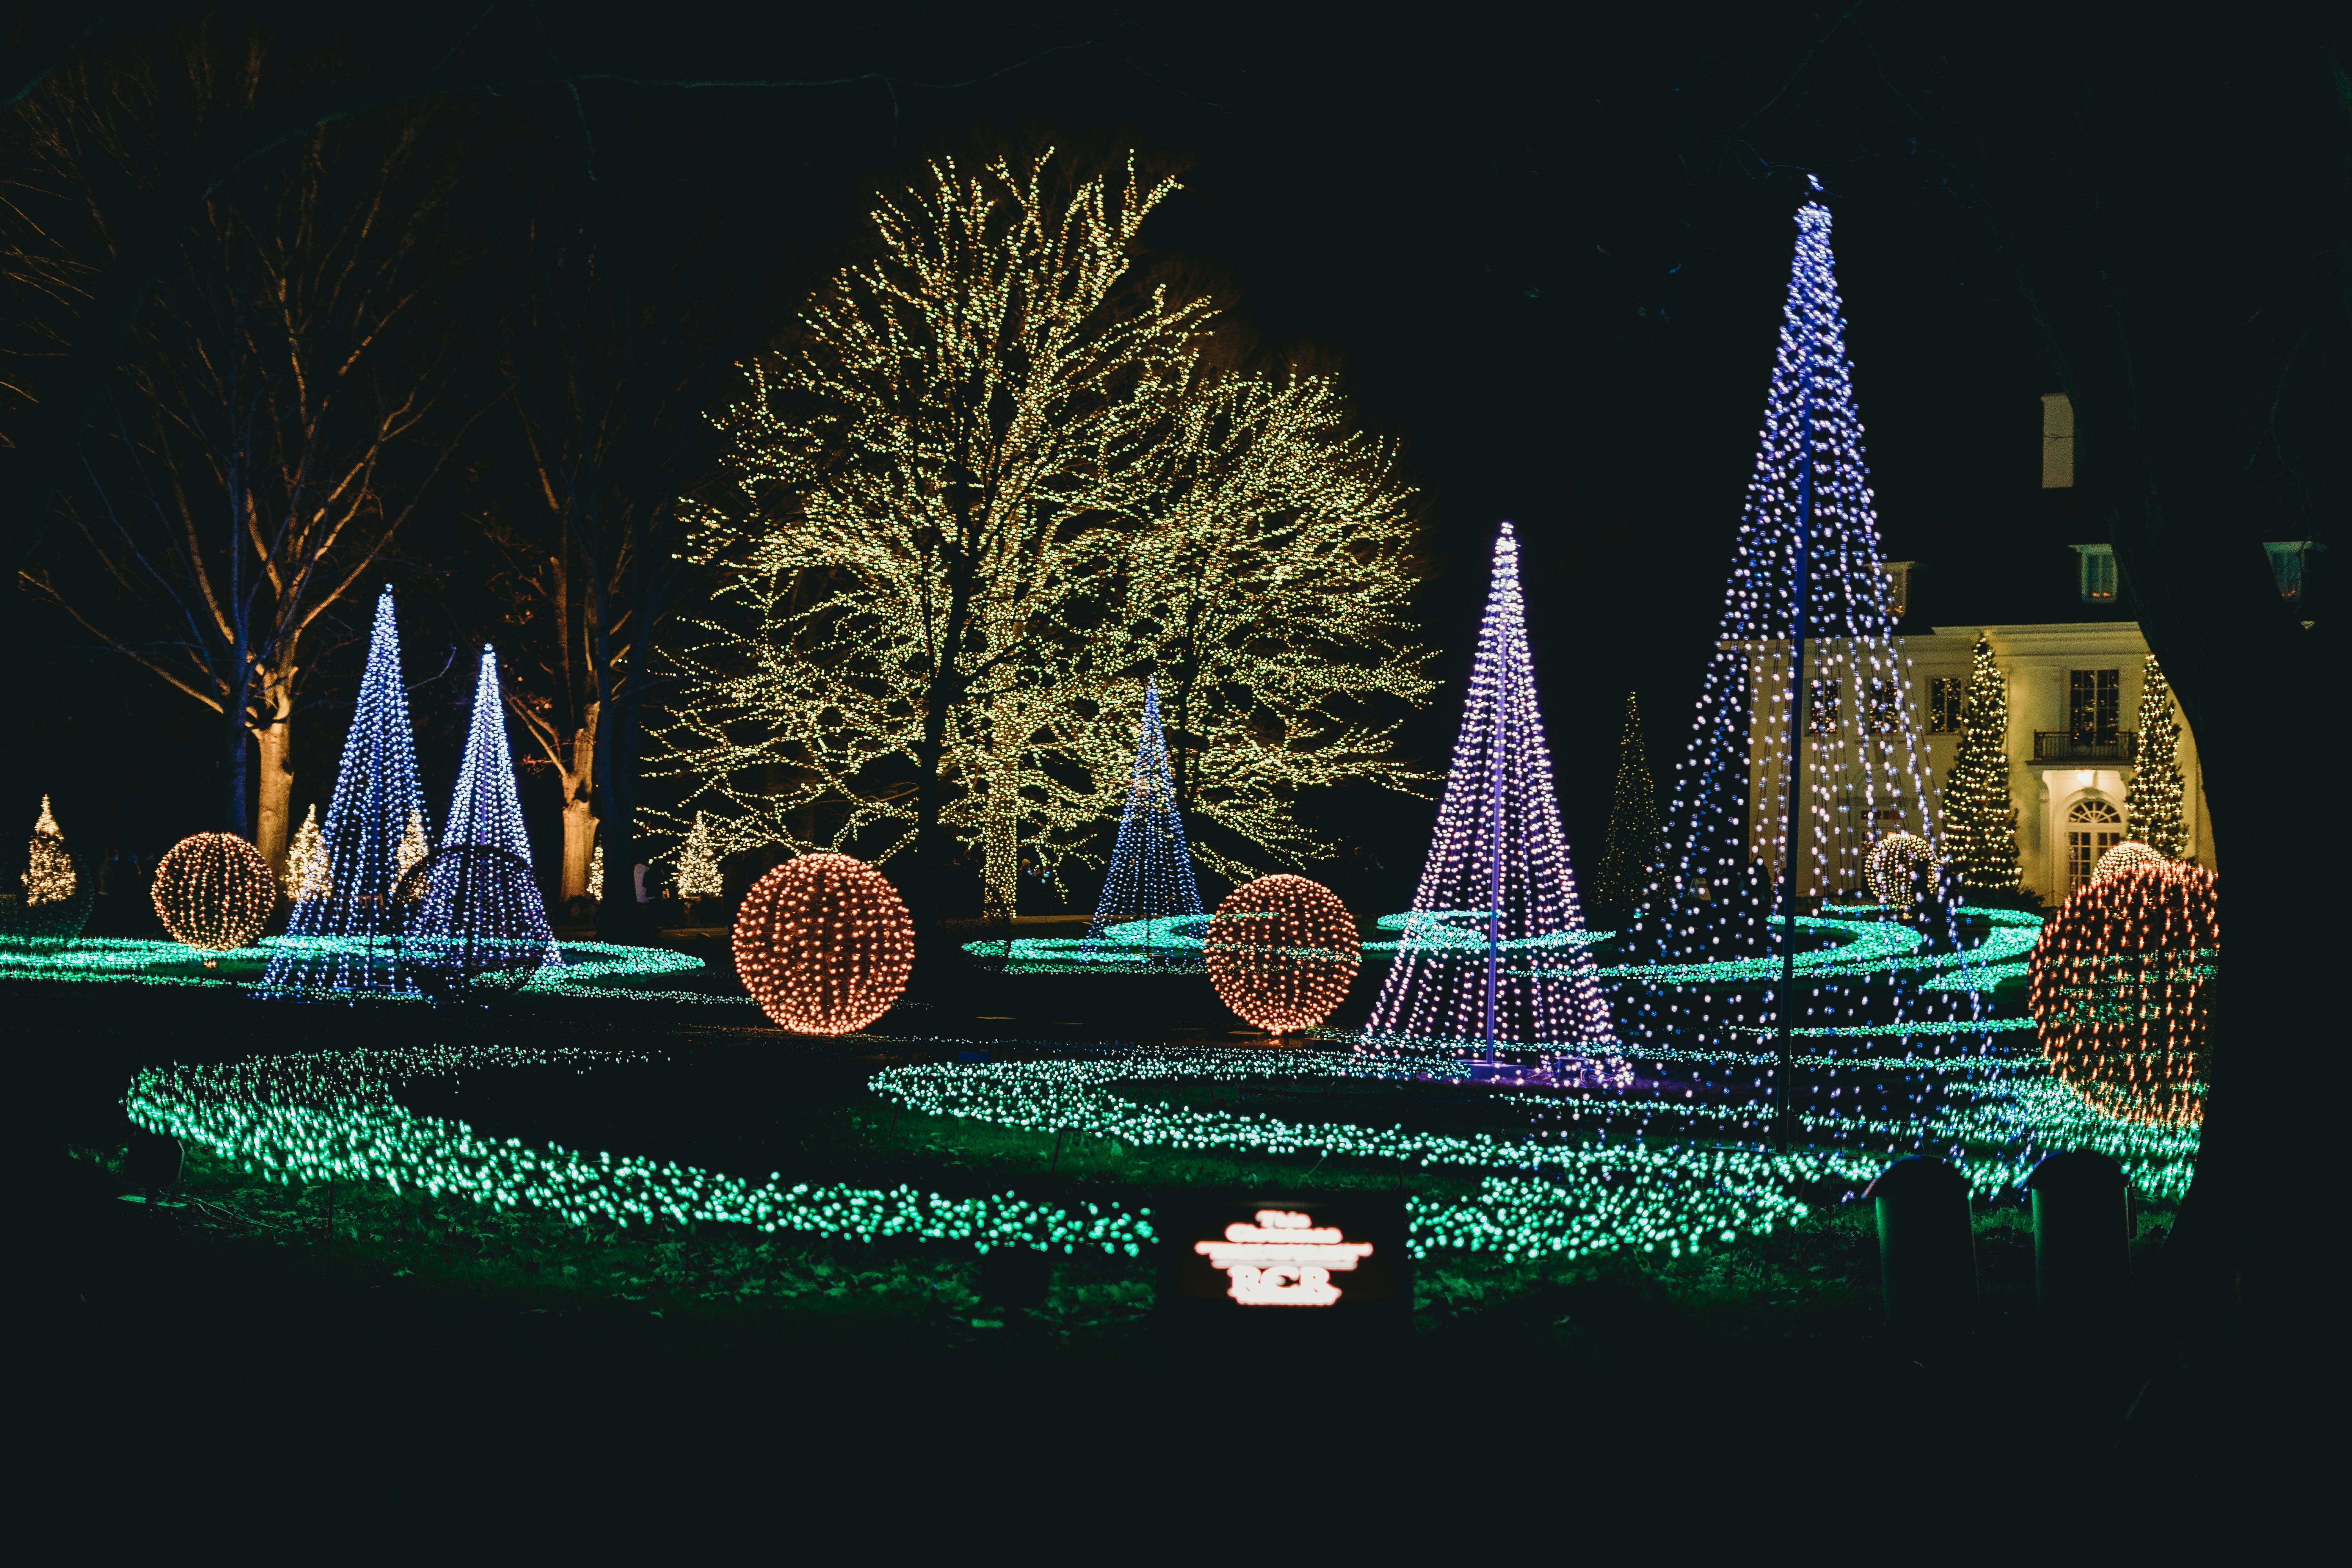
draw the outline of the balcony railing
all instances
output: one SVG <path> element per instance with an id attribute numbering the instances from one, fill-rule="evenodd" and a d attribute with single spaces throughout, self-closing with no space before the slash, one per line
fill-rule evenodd
<path id="1" fill-rule="evenodd" d="M 2103 763 L 2124 766 L 2136 764 L 2137 731 L 2122 731 L 2113 740 L 2080 739 L 2068 731 L 2036 731 L 2034 738 L 2034 762 L 2053 763 Z"/>

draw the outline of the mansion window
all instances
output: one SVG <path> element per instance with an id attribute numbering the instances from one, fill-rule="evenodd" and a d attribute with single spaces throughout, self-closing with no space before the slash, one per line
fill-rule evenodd
<path id="1" fill-rule="evenodd" d="M 1816 679 L 1811 682 L 1807 714 L 1806 732 L 1810 735 L 1834 735 L 1840 731 L 1839 681 Z"/>
<path id="2" fill-rule="evenodd" d="M 2120 669 L 2074 669 L 2070 672 L 2068 719 L 2069 740 L 2075 744 L 2111 744 L 2120 740 Z"/>
<path id="3" fill-rule="evenodd" d="M 1874 677 L 1868 681 L 1864 719 L 1866 732 L 1880 734 L 1894 733 L 1899 729 L 1900 714 L 1899 708 L 1900 691 L 1896 682 Z"/>
<path id="4" fill-rule="evenodd" d="M 2312 542 L 2265 542 L 2265 550 L 2281 598 L 2300 607 L 2307 599 L 2306 567 L 2314 552 L 2323 547 Z"/>
<path id="5" fill-rule="evenodd" d="M 2101 858 L 2124 838 L 2124 818 L 2116 807 L 2107 801 L 2095 797 L 2080 801 L 2067 814 L 2067 887 L 2070 891 L 2089 883 Z"/>
<path id="6" fill-rule="evenodd" d="M 1939 677 L 1931 679 L 1928 690 L 1927 731 L 1932 734 L 1957 733 L 1962 730 L 1968 680 L 1963 677 Z"/>
<path id="7" fill-rule="evenodd" d="M 2074 547 L 2079 556 L 2081 600 L 2086 604 L 2112 605 L 2117 598 L 2117 571 L 2116 559 L 2109 545 L 2079 545 Z"/>

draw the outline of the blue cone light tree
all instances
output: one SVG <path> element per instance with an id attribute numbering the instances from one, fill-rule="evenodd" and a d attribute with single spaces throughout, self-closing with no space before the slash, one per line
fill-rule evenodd
<path id="1" fill-rule="evenodd" d="M 520 810 L 494 648 L 485 645 L 480 659 L 468 736 L 440 849 L 403 887 L 411 973 L 430 990 L 436 981 L 476 985 L 492 973 L 503 978 L 560 960 L 532 865 L 527 831 Z"/>
<path id="2" fill-rule="evenodd" d="M 402 677 L 392 589 L 387 584 L 377 604 L 367 662 L 323 832 L 324 891 L 296 902 L 286 938 L 276 946 L 261 988 L 265 993 L 392 992 L 410 989 L 401 973 L 399 946 L 404 926 L 394 895 L 400 878 L 399 851 L 410 822 L 424 813 L 413 734 Z"/>
<path id="3" fill-rule="evenodd" d="M 1528 646 L 1515 532 L 1506 522 L 1495 547 L 1490 593 L 1471 674 L 1464 717 L 1428 856 L 1397 953 L 1365 1029 L 1367 1043 L 1475 1047 L 1492 1060 L 1499 1048 L 1576 1050 L 1612 1043 L 1612 1019 L 1583 943 L 1585 932 L 1541 721 Z"/>
<path id="4" fill-rule="evenodd" d="M 1677 768 L 1662 859 L 1629 936 L 1637 953 L 1684 963 L 1740 959 L 1775 968 L 1777 984 L 1755 1016 L 1712 1020 L 1773 1040 L 1779 1063 L 1767 1090 L 1780 1139 L 1791 1133 L 1792 1035 L 1975 1009 L 1975 993 L 1965 984 L 1928 995 L 1898 985 L 1883 994 L 1805 977 L 1806 905 L 1871 902 L 1865 870 L 1874 844 L 1894 833 L 1933 839 L 1909 668 L 1892 640 L 1899 614 L 1878 531 L 1853 390 L 1827 206 L 1809 199 L 1796 216 L 1798 234 L 1767 406 L 1719 625 L 1686 758 Z M 1673 1021 L 1647 1004 L 1621 1023 L 1635 1037 L 1675 1035 L 1681 1045 L 1735 1043 L 1681 1038 L 1711 1026 L 1688 1010 Z"/>
<path id="5" fill-rule="evenodd" d="M 1115 849 L 1086 942 L 1100 959 L 1144 967 L 1197 967 L 1197 949 L 1176 947 L 1167 921 L 1182 917 L 1206 918 L 1175 796 L 1175 792 L 1154 679 L 1149 682 L 1130 782 Z M 1153 922 L 1145 931 L 1113 934 L 1113 929 L 1139 921 Z"/>

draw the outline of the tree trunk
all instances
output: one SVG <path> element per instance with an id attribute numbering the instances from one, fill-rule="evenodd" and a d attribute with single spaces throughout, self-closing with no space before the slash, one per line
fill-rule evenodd
<path id="1" fill-rule="evenodd" d="M 644 856 L 635 836 L 635 811 L 637 801 L 637 700 L 628 696 L 603 707 L 606 721 L 597 725 L 595 742 L 601 815 L 599 819 L 604 852 L 604 895 L 598 905 L 598 938 L 608 942 L 643 943 L 648 936 L 647 907 L 636 901 L 635 866 Z"/>
<path id="2" fill-rule="evenodd" d="M 2122 12 L 2084 12 L 2026 57 L 1988 39 L 1986 80 L 2009 91 L 1979 106 L 1980 164 L 2023 299 L 2075 411 L 2078 479 L 2099 502 L 2126 598 L 2194 732 L 2210 819 L 2252 845 L 2256 812 L 2280 809 L 2279 747 L 2292 737 L 2299 778 L 2341 778 L 2347 740 L 2322 714 L 2348 676 L 2342 621 L 2282 604 L 2260 542 L 2308 533 L 2311 484 L 2328 471 L 2273 439 L 2302 385 L 2290 376 L 2316 302 L 2282 258 L 2311 254 L 2315 237 L 2300 225 L 2324 208 L 2241 187 L 2242 175 L 2303 142 L 2324 102 L 2296 80 L 2310 48 L 2257 27 L 2217 58 L 2185 36 L 2117 30 Z M 2322 831 L 2231 860 L 2221 889 L 2225 984 L 2210 1021 L 2204 1069 L 2209 1089 L 2194 1182 L 2163 1253 L 2163 1282 L 2192 1374 L 2242 1388 L 2256 1405 L 2291 1403 L 2310 1386 L 2308 1359 L 2334 1331 L 2336 1296 L 2327 1286 L 2331 1142 L 2326 1119 L 2345 1073 L 2330 976 L 2337 928 L 2323 901 L 2347 876 L 2346 839 Z M 2205 222 L 2193 199 L 2206 191 L 2232 195 L 2231 221 Z M 2186 108 L 2181 82 L 2213 86 Z"/>
<path id="3" fill-rule="evenodd" d="M 1020 802 L 1013 782 L 1015 737 L 1023 704 L 1009 676 L 1001 674 L 991 705 L 991 770 L 986 784 L 982 837 L 984 913 L 1009 919 L 1016 912 L 1019 886 L 1019 849 Z M 992 648 L 1002 647 L 1004 632 L 998 630 L 991 637 Z"/>
<path id="4" fill-rule="evenodd" d="M 584 720 L 568 742 L 569 763 L 558 767 L 562 796 L 562 856 L 560 872 L 560 901 L 567 901 L 586 895 L 596 830 L 594 805 L 595 752 L 598 704 L 588 703 Z"/>
<path id="5" fill-rule="evenodd" d="M 282 877 L 290 836 L 290 719 L 281 711 L 271 723 L 253 731 L 258 752 L 257 847 L 277 873 Z"/>
<path id="6" fill-rule="evenodd" d="M 916 929 L 916 967 L 911 984 L 929 989 L 941 978 L 947 963 L 946 898 L 949 843 L 940 825 L 946 794 L 941 768 L 950 714 L 966 694 L 961 669 L 965 643 L 964 624 L 970 611 L 976 571 L 968 561 L 951 568 L 949 605 L 940 647 L 929 689 L 922 733 L 915 751 L 918 772 L 915 869 L 905 889 Z"/>

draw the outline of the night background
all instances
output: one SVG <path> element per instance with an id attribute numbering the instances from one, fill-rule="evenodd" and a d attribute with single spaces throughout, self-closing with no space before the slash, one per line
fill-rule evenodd
<path id="1" fill-rule="evenodd" d="M 423 302 L 461 334 L 527 260 L 509 218 L 518 200 L 557 207 L 584 183 L 611 189 L 683 234 L 713 225 L 755 252 L 728 258 L 747 321 L 719 360 L 757 350 L 862 236 L 871 197 L 903 185 L 926 158 L 1055 145 L 1181 169 L 1184 188 L 1146 224 L 1150 259 L 1205 276 L 1262 360 L 1339 369 L 1364 426 L 1397 441 L 1423 525 L 1419 617 L 1443 688 L 1408 723 L 1402 749 L 1434 773 L 1452 743 L 1495 524 L 1513 520 L 1526 542 L 1531 634 L 1570 842 L 1588 882 L 1603 839 L 1625 691 L 1639 689 L 1654 766 L 1664 776 L 1682 756 L 1748 481 L 1806 171 L 1830 189 L 1860 405 L 1888 556 L 1916 561 L 1914 626 L 2066 618 L 2081 519 L 2071 494 L 2039 489 L 2041 395 L 2056 388 L 1977 198 L 1920 139 L 1883 82 L 1790 76 L 1816 37 L 1837 58 L 1933 43 L 1741 8 L 1718 16 L 1695 50 L 1688 18 L 1553 19 L 1367 37 L 1332 15 L 1106 24 L 1106 42 L 1061 49 L 971 87 L 583 89 L 587 125 L 530 97 L 470 100 L 432 111 L 457 167 L 451 281 Z M 189 770 L 219 770 L 206 711 L 26 605 L 14 619 L 43 698 L 6 737 L 5 773 L 28 819 L 43 793 L 78 803 L 79 832 L 148 858 L 210 818 Z M 460 649 L 500 636 L 503 606 L 482 591 L 492 559 L 467 525 L 520 444 L 488 354 L 459 353 L 430 442 L 455 448 L 386 552 L 401 608 L 428 798 L 446 794 L 471 694 Z M 1386 869 L 1349 864 L 1350 895 L 1391 909 L 1409 900 L 1433 805 L 1361 785 L 1307 805 L 1307 816 Z M 294 816 L 326 799 L 364 647 L 350 636 L 321 662 L 295 725 Z M 1025 58 L 1022 35 L 905 44 L 908 77 L 952 77 L 960 60 Z M 554 784 L 543 768 L 524 784 L 534 840 L 554 844 Z M 817 50 L 818 61 L 859 58 L 860 35 Z"/>
<path id="2" fill-rule="evenodd" d="M 2123 5 L 1459 7 L 536 6 L 92 5 L 0 18 L 0 535 L 12 546 L 0 828 L 56 812 L 0 889 L 0 995 L 20 1077 L 2 1125 L 30 1328 L 13 1380 L 41 1560 L 117 1560 L 132 1542 L 320 1561 L 725 1557 L 846 1549 L 881 1561 L 1278 1551 L 1319 1561 L 1633 1550 L 1656 1562 L 1878 1556 L 2278 1559 L 2334 1482 L 2320 1403 L 2340 1330 L 2341 896 L 2348 843 L 2315 809 L 2345 778 L 2346 637 L 2331 595 L 2352 458 L 2352 27 L 2330 7 L 2182 19 Z M 1299 874 L 1219 928 L 1232 879 L 1203 870 L 1201 933 L 1079 941 L 1119 827 L 1115 800 L 1059 894 L 1024 883 L 1020 913 L 1063 917 L 1031 946 L 988 913 L 971 816 L 877 868 L 735 845 L 703 895 L 670 896 L 700 781 L 660 755 L 682 658 L 728 573 L 696 555 L 688 513 L 753 515 L 724 462 L 745 364 L 813 362 L 812 300 L 880 249 L 869 215 L 950 158 L 966 172 L 1055 150 L 1067 166 L 1181 180 L 1140 229 L 1133 275 L 1216 301 L 1215 370 L 1331 374 L 1411 493 L 1410 632 L 1432 651 L 1426 703 L 1373 693 L 1427 799 L 1358 782 L 1301 792 L 1297 814 L 1337 855 L 1286 862 L 1198 812 L 1192 845 Z M 1799 872 L 1796 700 L 1693 730 L 1725 606 L 1749 492 L 1800 493 L 1758 450 L 1804 204 L 1825 203 L 1883 558 L 1914 563 L 1896 635 L 1957 646 L 1928 729 L 1961 760 Z M 210 349 L 307 266 L 300 353 L 341 353 L 347 514 L 289 682 L 290 800 L 270 839 L 263 749 L 155 670 L 218 638 L 162 588 L 186 538 L 226 558 L 209 464 L 259 449 L 205 421 L 284 391 Z M 278 851 L 386 712 L 362 698 L 378 587 L 392 587 L 420 801 L 505 800 L 475 698 L 481 646 L 495 644 L 527 866 L 464 917 L 425 913 L 501 839 L 399 846 L 400 790 L 364 784 L 369 845 L 294 875 Z M 1501 523 L 1518 531 L 1533 680 L 1584 917 L 1566 921 L 1544 814 L 1499 763 L 1512 711 L 1472 681 Z M 2054 731 L 2014 692 L 2076 689 L 1976 627 L 2094 641 L 2114 712 Z M 2057 761 L 2130 809 L 2021 854 L 2020 806 L 2063 830 Z M 655 862 L 653 900 L 574 897 L 592 805 L 614 863 Z M 1638 691 L 1656 816 L 1615 802 L 1627 692 Z M 1442 858 L 1466 888 L 1429 923 L 1377 929 Z M 2067 395 L 2074 484 L 2044 489 L 2044 397 Z M 1682 831 L 1727 834 L 1742 870 L 1668 870 Z M 228 870 L 149 896 L 157 858 L 194 843 Z M 636 616 L 608 657 L 581 651 L 594 593 Z M 564 782 L 532 726 L 604 744 Z M 2112 548 L 2112 598 L 2086 603 L 2075 545 Z M 1612 837 L 1646 883 L 1596 909 Z M 1685 756 L 1719 763 L 1715 793 L 1668 807 Z M 1853 756 L 1874 730 L 1854 637 Z M 1782 515 L 1745 545 L 1777 574 Z M 618 696 L 582 728 L 601 656 Z M 1439 819 L 1449 766 L 1480 783 Z M 855 592 L 832 563 L 792 590 Z"/>

